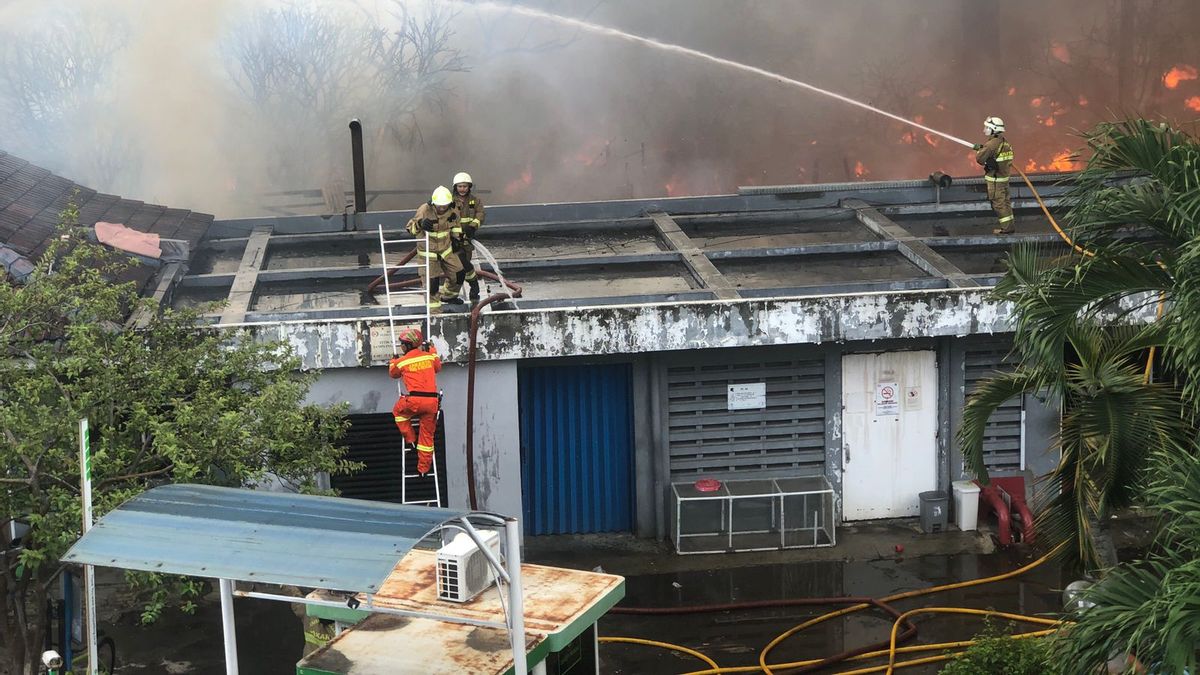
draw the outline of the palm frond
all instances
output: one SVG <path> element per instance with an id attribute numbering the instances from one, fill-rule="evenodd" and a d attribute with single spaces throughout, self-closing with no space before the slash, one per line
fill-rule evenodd
<path id="1" fill-rule="evenodd" d="M 1041 374 L 1024 370 L 998 374 L 984 380 L 967 399 L 963 412 L 961 426 L 958 433 L 958 442 L 969 470 L 984 486 L 990 482 L 983 453 L 983 442 L 988 420 L 998 407 L 1014 397 L 1027 393 L 1036 393 L 1044 389 Z"/>

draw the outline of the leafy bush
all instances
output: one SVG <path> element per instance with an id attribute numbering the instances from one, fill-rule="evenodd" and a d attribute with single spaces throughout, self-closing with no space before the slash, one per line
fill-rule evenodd
<path id="1" fill-rule="evenodd" d="M 976 638 L 976 644 L 967 649 L 965 653 L 950 662 L 940 671 L 941 675 L 1053 675 L 1060 672 L 1052 661 L 1048 641 L 1044 638 L 1027 638 L 1017 639 L 997 633 L 990 628 Z"/>

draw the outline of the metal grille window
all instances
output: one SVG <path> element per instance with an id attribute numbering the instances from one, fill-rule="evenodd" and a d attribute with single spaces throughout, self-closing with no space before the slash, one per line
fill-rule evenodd
<path id="1" fill-rule="evenodd" d="M 734 363 L 711 357 L 702 363 L 669 365 L 666 372 L 667 418 L 671 480 L 683 480 L 703 476 L 767 477 L 822 474 L 824 470 L 825 377 L 823 359 L 779 359 Z M 765 409 L 728 410 L 728 385 L 744 383 L 764 383 L 766 392 Z"/>
<path id="2" fill-rule="evenodd" d="M 349 415 L 351 424 L 341 442 L 347 448 L 346 459 L 362 463 L 363 467 L 354 474 L 331 476 L 331 485 L 343 497 L 401 503 L 401 436 L 390 413 Z M 410 479 L 408 487 L 410 499 L 434 499 L 434 487 L 430 478 Z M 435 439 L 435 459 L 438 463 L 438 473 L 444 501 L 446 493 L 445 454 L 443 429 L 439 429 Z M 411 474 L 416 472 L 416 452 L 409 452 L 409 470 Z"/>
<path id="3" fill-rule="evenodd" d="M 1022 420 L 1022 398 L 1014 397 L 999 407 L 989 419 L 986 429 L 983 446 L 986 465 L 990 470 L 1021 470 Z M 1016 360 L 1010 353 L 1012 345 L 1008 342 L 991 341 L 983 344 L 970 345 L 965 352 L 965 380 L 967 397 L 971 395 L 982 381 L 999 372 L 1010 372 L 1015 369 Z"/>

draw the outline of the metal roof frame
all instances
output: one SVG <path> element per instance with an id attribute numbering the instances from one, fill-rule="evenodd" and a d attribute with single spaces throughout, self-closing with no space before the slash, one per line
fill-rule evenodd
<path id="1" fill-rule="evenodd" d="M 172 484 L 149 489 L 106 514 L 63 555 L 62 562 L 219 579 L 227 674 L 236 675 L 238 668 L 232 606 L 235 581 L 301 586 L 349 593 L 347 605 L 358 607 L 357 594 L 366 594 L 368 611 L 380 611 L 370 601 L 399 561 L 423 540 L 446 526 L 463 530 L 476 542 L 501 581 L 508 583 L 509 605 L 507 624 L 515 665 L 525 666 L 524 625 L 520 577 L 520 543 L 517 519 L 490 513 L 330 497 L 190 484 Z M 484 546 L 472 521 L 505 529 L 506 556 L 503 564 Z M 243 596 L 305 603 L 304 598 L 237 592 Z M 414 616 L 462 623 L 462 618 L 433 613 L 412 612 Z"/>

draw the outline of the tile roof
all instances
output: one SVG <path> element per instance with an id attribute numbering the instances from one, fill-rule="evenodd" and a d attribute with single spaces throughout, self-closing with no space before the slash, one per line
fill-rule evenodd
<path id="1" fill-rule="evenodd" d="M 80 225 L 91 225 L 100 220 L 123 224 L 138 231 L 157 233 L 162 237 L 187 241 L 193 252 L 213 222 L 213 216 L 99 193 L 0 150 L 0 244 L 30 260 L 37 260 L 55 231 L 60 213 L 73 195 L 80 212 Z M 143 287 L 154 276 L 154 269 L 145 265 L 134 268 L 127 276 Z"/>

